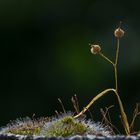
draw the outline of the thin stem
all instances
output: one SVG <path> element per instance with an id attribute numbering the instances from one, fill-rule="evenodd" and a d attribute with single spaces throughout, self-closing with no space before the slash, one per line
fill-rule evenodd
<path id="1" fill-rule="evenodd" d="M 116 93 L 118 100 L 120 108 L 121 115 L 124 128 L 127 135 L 131 134 L 130 133 L 130 129 L 127 117 L 126 113 L 125 113 L 123 105 L 118 92 L 118 72 L 117 68 L 118 64 L 119 48 L 120 44 L 120 40 L 118 37 L 117 42 L 117 48 L 116 53 L 115 64 L 112 66 L 114 66 L 115 78 L 115 85 Z"/>
<path id="2" fill-rule="evenodd" d="M 115 89 L 111 88 L 110 88 L 108 89 L 107 89 L 96 95 L 89 103 L 80 113 L 73 117 L 76 118 L 77 118 L 86 112 L 91 106 L 94 102 L 107 93 L 111 91 L 115 92 L 116 94 Z"/>
<path id="3" fill-rule="evenodd" d="M 100 52 L 99 54 L 106 60 L 114 66 L 114 62 L 113 62 L 107 57 L 102 53 Z"/>
<path id="4" fill-rule="evenodd" d="M 115 89 L 111 88 L 107 89 L 96 95 L 89 103 L 80 113 L 73 117 L 76 118 L 77 118 L 85 113 L 91 106 L 92 104 L 93 106 L 93 103 L 103 96 L 111 91 L 113 91 L 113 94 L 114 92 L 118 100 L 119 105 L 121 112 L 122 119 L 123 121 L 123 125 L 125 129 L 126 134 L 129 135 L 130 133 L 129 125 L 127 119 L 127 117 L 124 111 L 123 105 L 117 91 Z"/>
<path id="5" fill-rule="evenodd" d="M 117 91 L 115 90 L 117 98 L 118 98 L 118 100 L 120 108 L 121 115 L 122 121 L 126 134 L 129 135 L 130 133 L 130 129 L 127 117 L 126 113 L 125 113 L 123 105 L 119 95 Z"/>
<path id="6" fill-rule="evenodd" d="M 118 62 L 119 50 L 120 43 L 120 39 L 118 37 L 117 41 L 117 45 L 116 56 L 115 63 L 117 66 Z"/>
<path id="7" fill-rule="evenodd" d="M 118 39 L 117 42 L 117 47 L 116 54 L 115 65 L 112 66 L 114 66 L 115 78 L 115 88 L 118 93 L 118 73 L 117 69 L 118 63 L 119 49 L 120 43 L 120 39 Z"/>
<path id="8" fill-rule="evenodd" d="M 117 72 L 118 74 L 116 65 L 114 66 L 115 78 L 115 88 L 118 93 L 118 77 Z"/>
<path id="9" fill-rule="evenodd" d="M 117 41 L 117 48 L 116 53 L 115 62 L 112 61 L 102 53 L 100 52 L 99 51 L 99 55 L 103 57 L 106 60 L 113 65 L 115 77 L 115 89 L 111 88 L 105 90 L 100 93 L 94 97 L 84 109 L 79 113 L 75 116 L 73 117 L 76 118 L 82 115 L 83 114 L 90 108 L 93 103 L 101 97 L 108 93 L 108 92 L 113 91 L 113 94 L 114 92 L 116 96 L 119 104 L 121 114 L 121 118 L 122 120 L 123 126 L 127 135 L 131 134 L 130 133 L 130 128 L 128 120 L 125 112 L 124 109 L 122 102 L 118 93 L 118 67 L 117 69 L 118 64 L 119 50 L 120 42 L 120 38 L 118 38 Z"/>

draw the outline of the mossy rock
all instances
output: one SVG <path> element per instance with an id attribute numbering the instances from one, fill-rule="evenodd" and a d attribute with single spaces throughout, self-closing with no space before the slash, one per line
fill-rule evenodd
<path id="1" fill-rule="evenodd" d="M 100 123 L 96 123 L 90 120 L 87 120 L 83 118 L 79 118 L 75 119 L 72 114 L 66 113 L 68 114 L 63 114 L 57 117 L 46 118 L 34 119 L 33 120 L 27 117 L 27 118 L 22 119 L 18 119 L 15 121 L 14 121 L 1 129 L 0 134 L 4 134 L 2 135 L 9 134 L 19 135 L 28 136 L 35 136 L 54 137 L 69 137 L 75 135 L 79 135 L 84 136 L 88 134 L 91 134 L 103 136 L 111 135 L 112 131 L 108 129 L 110 128 L 106 126 L 104 126 Z"/>

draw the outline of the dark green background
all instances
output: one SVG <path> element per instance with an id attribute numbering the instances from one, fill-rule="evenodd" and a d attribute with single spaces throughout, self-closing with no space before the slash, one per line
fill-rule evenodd
<path id="1" fill-rule="evenodd" d="M 101 58 L 98 56 L 93 56 L 90 52 L 90 48 L 88 44 L 93 42 L 101 45 L 104 53 L 113 60 L 115 55 L 116 44 L 116 40 L 113 35 L 114 29 L 118 26 L 120 19 L 123 23 L 122 27 L 125 31 L 125 35 L 121 42 L 119 64 L 119 87 L 120 95 L 123 101 L 123 102 L 130 121 L 132 117 L 132 112 L 136 103 L 140 102 L 140 72 L 140 14 L 139 1 L 117 0 L 54 0 L 1 0 L 0 3 L 0 111 L 0 125 L 3 126 L 11 120 L 21 117 L 30 116 L 35 113 L 36 117 L 53 115 L 55 110 L 62 111 L 61 107 L 57 100 L 58 96 L 63 102 L 66 110 L 73 110 L 70 99 L 72 95 L 77 94 L 81 108 L 85 106 L 98 92 L 110 87 L 114 87 L 114 75 L 112 67 Z M 115 97 L 111 94 L 99 100 L 90 110 L 92 113 L 95 121 L 101 121 L 100 109 L 113 104 L 115 105 L 114 109 L 109 110 L 113 121 L 119 128 L 121 125 L 119 115 L 118 105 Z M 137 131 L 140 127 L 140 126 L 137 122 Z"/>

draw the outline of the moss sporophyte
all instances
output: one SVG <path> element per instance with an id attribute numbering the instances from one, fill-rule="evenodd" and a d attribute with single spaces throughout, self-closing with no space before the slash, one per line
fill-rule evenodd
<path id="1" fill-rule="evenodd" d="M 114 61 L 111 60 L 103 54 L 102 50 L 100 45 L 96 44 L 90 44 L 91 48 L 91 53 L 95 55 L 99 55 L 113 66 L 114 70 L 114 79 L 115 88 L 109 88 L 103 91 L 96 95 L 82 111 L 79 111 L 78 101 L 76 96 L 72 96 L 72 102 L 75 109 L 75 113 L 68 113 L 66 112 L 62 103 L 60 99 L 59 100 L 62 106 L 64 113 L 60 113 L 56 112 L 57 116 L 55 117 L 47 117 L 36 119 L 30 119 L 29 117 L 21 119 L 18 119 L 8 124 L 7 125 L 6 127 L 2 127 L 0 130 L 0 135 L 2 134 L 6 135 L 7 134 L 24 135 L 33 136 L 41 136 L 50 137 L 54 136 L 57 137 L 61 136 L 63 137 L 67 137 L 75 135 L 82 135 L 82 136 L 90 134 L 93 135 L 98 135 L 105 136 L 112 135 L 114 134 L 113 129 L 109 126 L 111 125 L 105 125 L 102 123 L 96 123 L 92 120 L 90 120 L 86 119 L 84 114 L 86 113 L 86 112 L 94 103 L 96 101 L 105 95 L 109 93 L 114 93 L 114 94 L 117 98 L 118 103 L 120 109 L 121 119 L 126 135 L 130 135 L 133 131 L 133 130 L 135 119 L 139 113 L 138 110 L 138 105 L 134 111 L 133 119 L 132 119 L 131 123 L 129 123 L 121 100 L 119 95 L 118 84 L 118 59 L 119 55 L 120 39 L 124 36 L 124 32 L 121 28 L 121 22 L 120 25 L 114 32 L 114 35 L 117 40 L 116 52 L 115 59 Z M 105 115 L 107 113 L 103 114 L 103 117 L 107 119 Z"/>

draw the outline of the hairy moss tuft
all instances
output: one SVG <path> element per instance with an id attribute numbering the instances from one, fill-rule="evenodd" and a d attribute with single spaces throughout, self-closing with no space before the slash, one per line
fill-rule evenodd
<path id="1" fill-rule="evenodd" d="M 104 135 L 110 135 L 111 133 L 111 131 L 109 131 L 108 127 L 104 127 L 99 123 L 95 123 L 92 121 L 81 119 L 76 119 L 72 116 L 70 115 L 66 115 L 61 118 L 56 119 L 55 117 L 54 121 L 48 122 L 45 124 L 43 128 L 41 133 L 47 137 L 57 136 L 61 136 L 65 137 L 74 135 L 78 134 L 79 135 L 85 135 L 89 134 L 100 135 L 106 136 Z"/>
<path id="2" fill-rule="evenodd" d="M 28 117 L 22 119 L 18 119 L 14 121 L 13 121 L 6 126 L 8 127 L 4 127 L 0 133 L 9 133 L 21 135 L 36 135 L 40 134 L 41 129 L 46 122 L 47 122 L 48 118 L 44 118 L 36 119 L 33 120 Z"/>
<path id="3" fill-rule="evenodd" d="M 65 117 L 58 120 L 54 121 L 50 123 L 46 123 L 46 124 L 43 131 L 44 135 L 48 137 L 51 136 L 62 136 L 64 137 L 72 135 L 78 134 L 82 135 L 86 133 L 89 128 L 84 124 L 83 123 L 76 120 L 71 116 L 65 116 Z"/>

